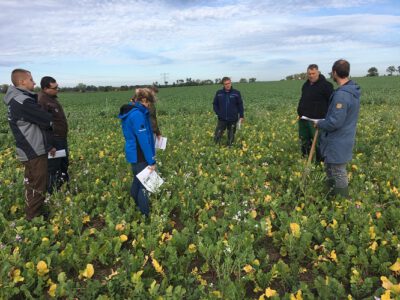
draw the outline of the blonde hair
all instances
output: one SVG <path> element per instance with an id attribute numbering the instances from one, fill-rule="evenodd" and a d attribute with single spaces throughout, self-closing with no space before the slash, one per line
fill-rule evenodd
<path id="1" fill-rule="evenodd" d="M 148 88 L 139 88 L 135 90 L 135 94 L 134 99 L 135 97 L 136 101 L 143 101 L 145 98 L 148 102 L 153 103 L 155 102 L 155 98 L 153 92 Z"/>

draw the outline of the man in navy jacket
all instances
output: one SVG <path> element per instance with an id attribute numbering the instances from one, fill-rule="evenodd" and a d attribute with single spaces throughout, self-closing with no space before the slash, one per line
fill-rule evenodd
<path id="1" fill-rule="evenodd" d="M 239 119 L 240 123 L 242 123 L 244 119 L 244 114 L 243 101 L 241 95 L 239 91 L 232 88 L 231 78 L 227 77 L 223 77 L 222 82 L 224 87 L 220 90 L 218 90 L 214 98 L 213 104 L 213 108 L 218 118 L 218 121 L 214 136 L 215 143 L 219 144 L 224 131 L 227 129 L 228 133 L 228 146 L 231 146 L 233 143 L 236 130 L 236 125 Z"/>
<path id="2" fill-rule="evenodd" d="M 346 60 L 341 59 L 335 62 L 332 68 L 333 79 L 339 86 L 332 95 L 327 114 L 325 119 L 317 122 L 316 126 L 322 130 L 321 135 L 321 152 L 324 160 L 329 186 L 333 191 L 333 195 L 340 195 L 344 197 L 348 197 L 348 179 L 346 169 L 346 165 L 352 158 L 352 152 L 355 141 L 356 129 L 360 106 L 360 88 L 356 83 L 349 79 L 350 65 Z"/>

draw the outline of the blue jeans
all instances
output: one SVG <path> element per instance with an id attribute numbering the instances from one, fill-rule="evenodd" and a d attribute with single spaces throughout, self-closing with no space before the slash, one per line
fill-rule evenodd
<path id="1" fill-rule="evenodd" d="M 138 163 L 131 163 L 133 175 L 134 176 L 130 191 L 130 194 L 134 200 L 140 211 L 147 217 L 148 217 L 150 208 L 147 193 L 144 187 L 136 176 L 139 173 L 148 166 L 147 162 L 142 162 Z"/>

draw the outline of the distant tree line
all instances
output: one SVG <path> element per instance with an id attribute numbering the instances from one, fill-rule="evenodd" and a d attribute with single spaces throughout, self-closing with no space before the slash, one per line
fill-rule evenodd
<path id="1" fill-rule="evenodd" d="M 60 87 L 60 92 L 98 92 L 121 91 L 132 91 L 137 88 L 149 86 L 147 85 L 123 85 L 119 87 L 111 86 L 103 86 L 87 85 L 83 83 L 79 83 L 76 87 Z M 217 78 L 213 80 L 208 79 L 206 80 L 199 80 L 201 79 L 192 80 L 192 78 L 186 78 L 186 80 L 180 79 L 177 80 L 171 84 L 167 81 L 162 84 L 156 81 L 151 84 L 159 88 L 170 87 L 195 86 L 221 84 L 221 78 Z M 257 81 L 255 77 L 247 79 L 242 77 L 239 81 L 241 83 L 253 83 Z M 2 84 L 0 87 L 0 93 L 6 93 L 9 86 L 8 84 Z M 35 86 L 35 92 L 39 92 L 40 88 Z"/>
<path id="2" fill-rule="evenodd" d="M 392 66 L 387 67 L 386 71 L 388 74 L 388 76 L 393 76 L 393 74 L 397 72 L 400 76 L 400 66 L 397 67 L 397 69 L 394 65 L 390 65 Z M 376 67 L 372 67 L 368 69 L 366 77 L 370 77 L 379 76 L 379 73 L 377 68 Z"/>

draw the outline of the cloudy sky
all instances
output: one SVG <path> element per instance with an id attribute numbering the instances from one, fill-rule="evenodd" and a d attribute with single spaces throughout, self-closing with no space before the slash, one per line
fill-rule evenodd
<path id="1" fill-rule="evenodd" d="M 290 74 L 303 72 L 309 63 L 317 63 L 324 74 L 328 73 L 335 59 L 344 58 L 350 61 L 352 76 L 364 76 L 370 67 L 376 66 L 382 76 L 389 65 L 400 66 L 400 0 L 228 0 L 203 1 L 199 0 L 164 0 L 142 1 L 136 0 L 0 0 L 0 83 L 10 83 L 10 72 L 15 68 L 25 68 L 31 71 L 36 83 L 44 75 L 54 76 L 62 86 L 74 86 L 80 83 L 99 85 L 126 85 L 142 84 L 167 81 L 171 83 L 179 79 L 213 79 L 228 75 L 235 81 L 244 78 L 254 77 L 258 80 L 279 80 Z"/>

